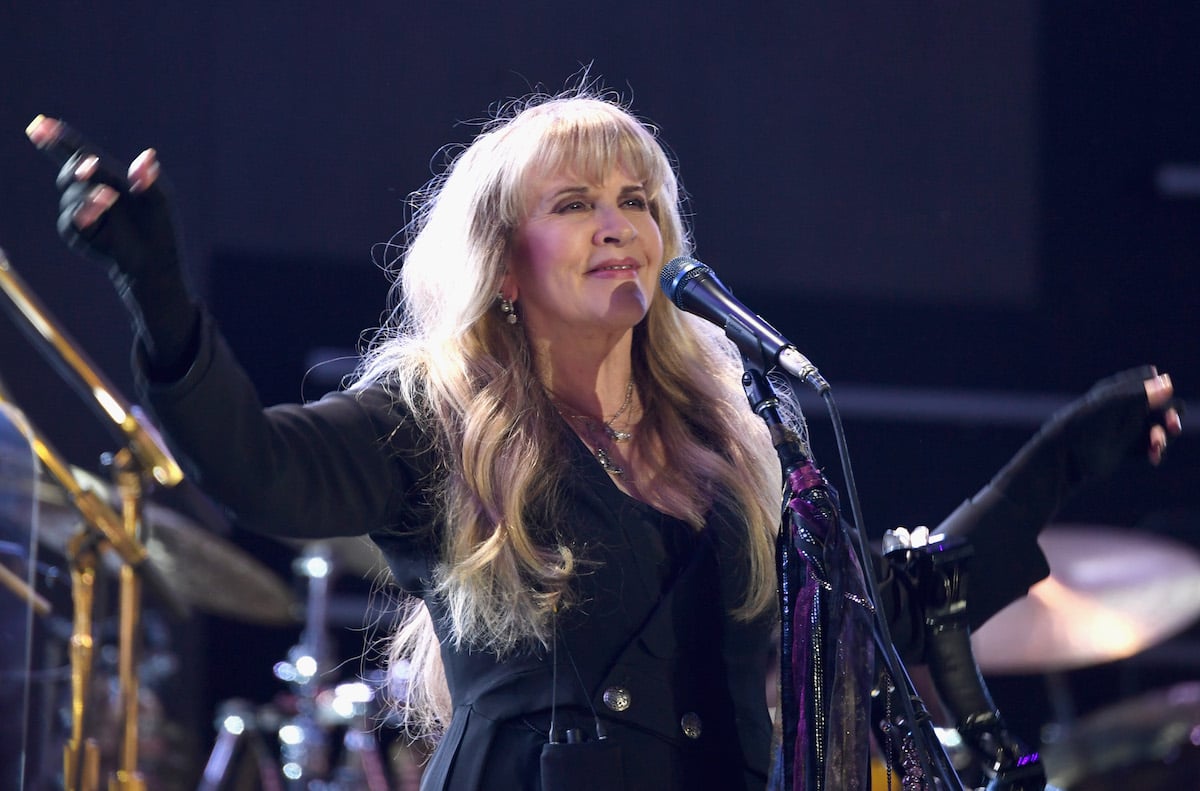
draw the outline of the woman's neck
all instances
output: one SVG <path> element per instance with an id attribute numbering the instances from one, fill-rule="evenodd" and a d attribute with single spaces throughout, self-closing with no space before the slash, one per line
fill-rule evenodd
<path id="1" fill-rule="evenodd" d="M 628 405 L 632 377 L 631 332 L 611 346 L 591 349 L 575 344 L 546 344 L 537 349 L 538 372 L 543 384 L 554 399 L 571 410 L 603 420 Z"/>

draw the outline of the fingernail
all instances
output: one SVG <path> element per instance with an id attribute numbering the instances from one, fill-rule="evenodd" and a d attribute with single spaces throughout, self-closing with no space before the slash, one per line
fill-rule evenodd
<path id="1" fill-rule="evenodd" d="M 30 123 L 26 128 L 25 132 L 30 141 L 40 148 L 51 142 L 56 135 L 58 130 L 57 122 L 48 118 L 42 114 L 38 114 Z"/>
<path id="2" fill-rule="evenodd" d="M 83 229 L 92 225 L 108 210 L 112 207 L 119 197 L 119 193 L 108 186 L 102 185 L 96 187 L 92 190 L 88 199 L 82 203 L 73 216 L 73 221 L 77 228 Z"/>
<path id="3" fill-rule="evenodd" d="M 84 181 L 90 179 L 94 174 L 99 162 L 98 157 L 94 154 L 89 154 L 81 160 L 75 169 L 74 175 L 77 180 Z"/>
<path id="4" fill-rule="evenodd" d="M 108 210 L 119 199 L 119 193 L 115 190 L 107 186 L 103 186 L 96 191 L 93 200 L 104 211 Z"/>
<path id="5" fill-rule="evenodd" d="M 33 138 L 38 128 L 46 118 L 43 114 L 38 114 L 27 126 L 25 132 L 28 137 Z"/>
<path id="6" fill-rule="evenodd" d="M 133 192 L 141 192 L 149 188 L 157 179 L 160 172 L 160 167 L 156 160 L 150 164 L 141 178 L 131 178 L 130 183 L 130 190 Z M 131 172 L 136 169 L 136 160 L 135 165 L 130 168 Z"/>

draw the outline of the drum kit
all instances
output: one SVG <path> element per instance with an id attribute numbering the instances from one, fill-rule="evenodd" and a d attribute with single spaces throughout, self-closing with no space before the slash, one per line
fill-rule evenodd
<path id="1" fill-rule="evenodd" d="M 110 791 L 198 787 L 206 791 L 258 788 L 297 791 L 404 791 L 416 788 L 429 744 L 394 736 L 382 700 L 404 684 L 401 670 L 340 683 L 329 633 L 332 582 L 338 573 L 370 574 L 383 568 L 381 559 L 363 539 L 298 544 L 292 573 L 307 589 L 303 605 L 280 577 L 199 521 L 148 500 L 151 493 L 180 486 L 184 476 L 149 421 L 100 375 L 25 287 L 0 251 L 0 284 L 24 322 L 112 424 L 123 446 L 108 459 L 111 483 L 66 463 L 0 388 L 0 583 L 4 614 L 23 616 L 0 618 L 0 706 L 15 700 L 22 714 L 19 732 L 0 738 L 6 751 L 0 758 L 19 765 L 12 787 L 95 791 L 106 769 Z M 1143 533 L 1092 526 L 1055 526 L 1040 539 L 1054 573 L 1027 596 L 993 618 L 973 636 L 973 650 L 984 674 L 1052 674 L 1131 657 L 1180 633 L 1200 616 L 1200 553 L 1178 542 Z M 256 624 L 299 627 L 299 642 L 274 667 L 274 676 L 289 692 L 266 704 L 233 699 L 217 706 L 214 742 L 200 776 L 184 780 L 147 773 L 139 762 L 165 726 L 150 683 L 172 669 L 169 647 L 158 646 L 159 670 L 147 663 L 143 591 L 176 620 L 195 611 Z M 1118 704 L 1073 725 L 1043 751 L 1050 784 L 1073 790 L 1200 788 L 1200 685 L 1185 683 Z M 64 644 L 70 667 L 64 674 L 31 666 L 33 625 L 64 620 L 45 589 L 70 579 L 70 627 L 46 630 Z M 30 687 L 47 682 L 70 685 L 55 708 L 63 727 L 31 727 Z M 106 646 L 94 612 L 110 581 L 119 590 L 115 646 Z M 41 740 L 62 746 L 62 761 L 49 779 L 28 758 L 50 747 Z M 37 561 L 38 549 L 65 560 L 66 570 Z"/>
<path id="2" fill-rule="evenodd" d="M 60 772 L 45 768 L 24 787 L 96 788 L 106 771 L 113 771 L 111 784 L 154 789 L 199 788 L 208 791 L 254 788 L 390 791 L 415 790 L 423 744 L 383 732 L 388 723 L 383 698 L 403 680 L 374 671 L 353 679 L 343 679 L 330 638 L 332 583 L 339 574 L 367 575 L 382 568 L 366 543 L 343 539 L 305 543 L 295 555 L 294 574 L 308 591 L 303 603 L 279 575 L 225 539 L 176 511 L 150 503 L 143 509 L 141 533 L 148 563 L 154 563 L 166 587 L 152 598 L 173 619 L 198 613 L 272 627 L 299 628 L 300 641 L 272 668 L 284 691 L 263 704 L 231 699 L 217 705 L 214 743 L 198 781 L 195 776 L 196 761 L 163 754 L 164 749 L 183 749 L 183 744 L 163 744 L 169 725 L 160 696 L 181 663 L 160 635 L 142 636 L 136 647 L 137 702 L 135 726 L 120 738 L 126 717 L 119 702 L 120 673 L 114 675 L 103 645 L 106 629 L 102 618 L 87 627 L 51 630 L 73 647 L 91 631 L 92 656 L 74 659 L 70 672 L 52 674 L 55 684 L 71 683 L 71 703 L 59 699 L 57 721 L 70 724 L 68 733 L 43 732 L 41 737 L 63 744 L 67 754 Z M 52 563 L 71 556 L 81 520 L 64 488 L 43 479 L 36 482 L 38 540 L 43 570 L 36 576 L 62 579 Z M 39 619 L 55 620 L 54 593 L 41 581 L 28 589 L 27 602 Z M 120 577 L 120 562 L 111 560 L 92 570 L 95 601 L 103 600 L 104 581 Z M 85 470 L 70 470 L 81 486 L 108 502 L 113 488 Z M 134 776 L 118 782 L 123 738 L 134 738 Z M 160 608 L 147 607 L 142 626 L 154 626 Z M 75 785 L 65 782 L 73 770 L 79 779 Z M 381 757 L 385 746 L 390 748 L 390 760 Z"/>
<path id="3" fill-rule="evenodd" d="M 299 546 L 293 572 L 308 588 L 304 604 L 278 575 L 198 520 L 149 500 L 153 493 L 186 489 L 183 473 L 150 421 L 108 382 L 26 286 L 0 250 L 0 283 L 16 321 L 112 428 L 121 448 L 103 458 L 110 481 L 68 464 L 0 385 L 0 626 L 0 706 L 6 710 L 0 730 L 0 788 L 94 790 L 104 784 L 112 791 L 189 788 L 222 789 L 258 788 L 393 791 L 416 788 L 424 742 L 392 737 L 386 763 L 378 750 L 387 732 L 383 697 L 405 680 L 375 676 L 335 684 L 337 668 L 328 634 L 332 582 L 338 574 L 379 572 L 384 566 L 365 540 L 318 541 Z M 177 623 L 191 618 L 193 612 L 270 626 L 303 626 L 299 642 L 273 670 L 289 693 L 256 708 L 235 699 L 220 705 L 214 746 L 200 777 L 161 768 L 181 761 L 155 687 L 179 666 L 164 639 L 153 640 L 158 615 Z M 55 600 L 69 580 L 69 604 Z M 117 598 L 115 617 L 106 619 L 111 598 Z M 66 655 L 67 667 L 49 659 Z M 61 762 L 50 754 L 61 748 Z"/>

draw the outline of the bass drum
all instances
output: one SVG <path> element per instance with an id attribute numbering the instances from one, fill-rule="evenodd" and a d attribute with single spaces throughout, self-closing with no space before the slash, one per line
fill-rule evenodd
<path id="1" fill-rule="evenodd" d="M 1050 784 L 1066 791 L 1181 791 L 1200 789 L 1200 682 L 1189 682 L 1133 699 L 1102 710 L 1086 718 L 1061 741 L 1045 745 L 1043 756 Z"/>

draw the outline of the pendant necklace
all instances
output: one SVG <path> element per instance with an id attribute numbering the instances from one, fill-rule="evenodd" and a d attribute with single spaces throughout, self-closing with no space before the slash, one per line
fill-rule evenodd
<path id="1" fill-rule="evenodd" d="M 631 407 L 634 388 L 634 384 L 632 376 L 627 384 L 624 400 L 618 410 L 605 422 L 588 415 L 569 414 L 563 411 L 561 407 L 566 405 L 551 394 L 551 399 L 560 413 L 570 419 L 580 422 L 591 433 L 602 433 L 610 440 L 617 443 L 629 441 L 633 436 L 631 432 L 615 428 L 612 424 L 622 416 Z M 607 448 L 600 444 L 595 444 L 594 454 L 603 469 L 611 475 L 622 476 L 625 470 L 614 462 Z"/>

